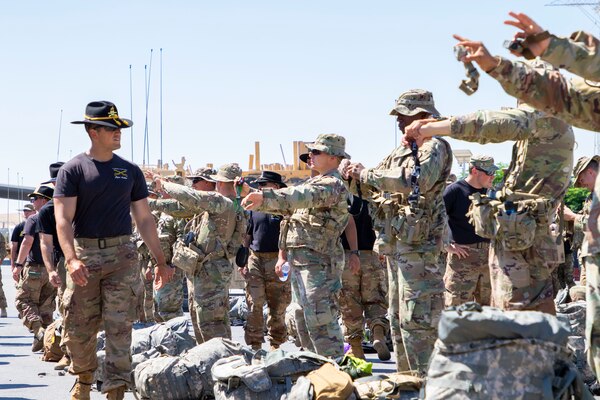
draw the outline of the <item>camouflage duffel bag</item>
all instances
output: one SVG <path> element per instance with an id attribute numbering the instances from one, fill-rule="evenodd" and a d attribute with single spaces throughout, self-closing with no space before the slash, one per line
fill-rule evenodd
<path id="1" fill-rule="evenodd" d="M 200 371 L 194 368 L 189 368 L 183 363 L 179 357 L 173 356 L 165 356 L 154 358 L 141 363 L 134 369 L 134 375 L 136 392 L 144 399 L 179 400 L 196 399 L 203 398 L 204 392 L 203 382 Z"/>
<path id="2" fill-rule="evenodd" d="M 473 400 L 496 399 L 520 399 L 535 400 L 558 399 L 563 400 L 575 398 L 589 400 L 594 399 L 570 360 L 570 353 L 566 346 L 570 327 L 548 314 L 531 311 L 504 311 L 489 307 L 482 307 L 473 302 L 443 311 L 439 326 L 439 336 L 430 359 L 425 388 L 425 399 L 465 399 Z"/>

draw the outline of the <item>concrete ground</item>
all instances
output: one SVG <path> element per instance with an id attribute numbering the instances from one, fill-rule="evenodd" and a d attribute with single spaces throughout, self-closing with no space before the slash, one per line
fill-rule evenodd
<path id="1" fill-rule="evenodd" d="M 63 400 L 69 398 L 69 391 L 75 379 L 73 376 L 54 370 L 54 363 L 40 361 L 41 353 L 31 353 L 32 336 L 17 317 L 17 312 L 14 305 L 15 289 L 7 260 L 5 260 L 1 267 L 3 287 L 9 305 L 7 318 L 0 318 L 0 399 L 23 400 Z M 395 359 L 385 362 L 379 361 L 375 353 L 367 355 L 367 360 L 373 362 L 373 373 L 389 373 L 395 371 Z M 242 327 L 233 327 L 232 331 L 234 340 L 244 343 Z M 106 398 L 95 390 L 90 398 L 97 400 Z M 297 349 L 293 343 L 287 343 L 282 347 L 287 350 Z M 124 398 L 130 400 L 135 398 L 132 392 L 127 392 Z M 263 348 L 268 349 L 268 344 L 264 344 Z"/>

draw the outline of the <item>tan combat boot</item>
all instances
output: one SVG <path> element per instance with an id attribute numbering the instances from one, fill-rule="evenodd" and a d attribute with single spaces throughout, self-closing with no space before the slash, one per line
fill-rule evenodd
<path id="1" fill-rule="evenodd" d="M 363 351 L 361 338 L 360 337 L 358 338 L 350 339 L 349 342 L 351 348 L 350 349 L 347 354 L 351 355 L 358 358 L 365 359 L 365 355 Z"/>
<path id="2" fill-rule="evenodd" d="M 70 360 L 69 356 L 65 354 L 58 362 L 55 366 L 54 369 L 57 370 L 63 370 L 69 366 L 70 364 Z"/>
<path id="3" fill-rule="evenodd" d="M 390 352 L 387 346 L 385 332 L 384 328 L 380 325 L 376 325 L 373 329 L 373 346 L 377 353 L 380 360 L 385 361 L 390 360 L 391 356 Z"/>
<path id="4" fill-rule="evenodd" d="M 71 400 L 90 400 L 90 395 L 91 387 L 93 383 L 93 373 L 80 373 L 71 391 Z"/>
<path id="5" fill-rule="evenodd" d="M 45 330 L 40 326 L 42 325 L 39 325 L 33 329 L 34 333 L 33 343 L 32 344 L 32 352 L 37 352 L 43 349 L 44 341 L 44 336 Z"/>
<path id="6" fill-rule="evenodd" d="M 107 392 L 107 399 L 110 400 L 123 400 L 126 387 L 124 386 L 120 386 L 120 387 L 112 389 L 111 390 Z"/>

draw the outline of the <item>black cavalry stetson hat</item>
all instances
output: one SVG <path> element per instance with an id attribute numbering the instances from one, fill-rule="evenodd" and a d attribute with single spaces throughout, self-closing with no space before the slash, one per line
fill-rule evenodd
<path id="1" fill-rule="evenodd" d="M 281 175 L 275 172 L 271 171 L 262 171 L 262 173 L 260 177 L 255 181 L 258 184 L 265 183 L 269 183 L 269 182 L 277 184 L 280 188 L 287 187 L 287 185 L 283 182 L 282 177 Z"/>
<path id="2" fill-rule="evenodd" d="M 112 102 L 106 101 L 95 101 L 88 104 L 85 111 L 84 120 L 80 121 L 72 121 L 71 124 L 92 124 L 105 126 L 124 129 L 129 128 L 134 124 L 131 120 L 119 117 L 116 106 Z"/>

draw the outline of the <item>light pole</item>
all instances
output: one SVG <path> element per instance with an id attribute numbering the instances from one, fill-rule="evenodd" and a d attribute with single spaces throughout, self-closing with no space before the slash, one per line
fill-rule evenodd
<path id="1" fill-rule="evenodd" d="M 457 150 L 453 150 L 453 154 L 459 164 L 462 168 L 462 177 L 464 180 L 465 174 L 466 176 L 465 168 L 467 164 L 470 160 L 472 156 L 472 152 L 470 150 L 466 149 L 461 149 Z"/>

